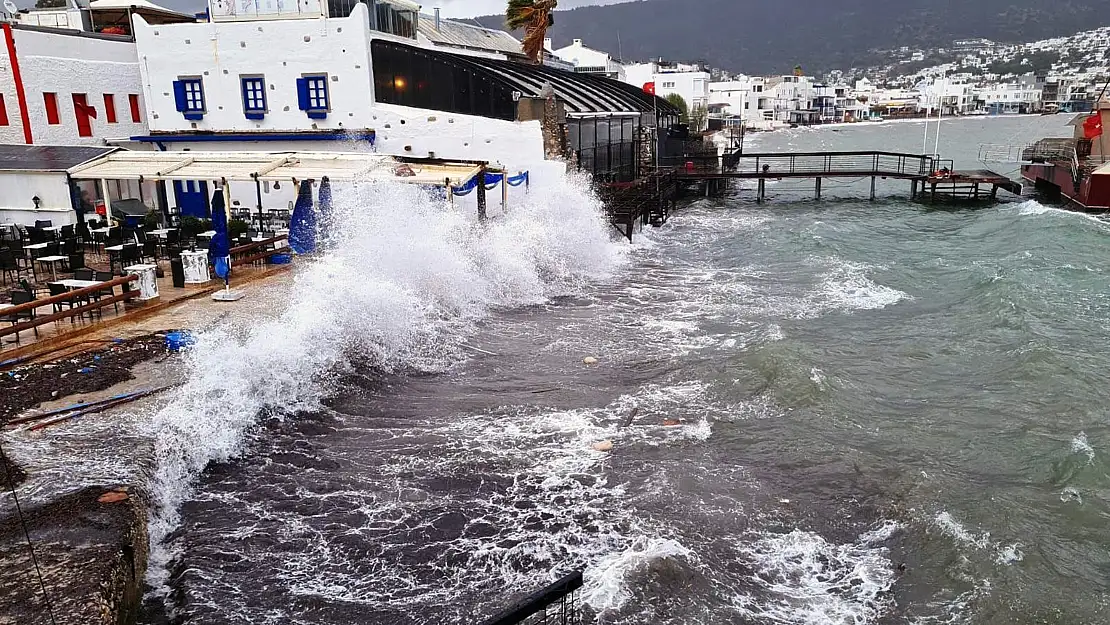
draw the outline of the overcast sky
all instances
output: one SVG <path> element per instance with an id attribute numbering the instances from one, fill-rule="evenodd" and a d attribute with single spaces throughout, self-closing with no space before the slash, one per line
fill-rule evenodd
<path id="1" fill-rule="evenodd" d="M 445 17 L 469 17 L 487 15 L 503 12 L 507 3 L 505 0 L 418 0 L 422 6 L 423 13 L 431 13 L 437 6 L 441 8 Z M 628 0 L 560 0 L 558 9 L 569 9 L 581 6 L 605 4 L 612 4 Z"/>

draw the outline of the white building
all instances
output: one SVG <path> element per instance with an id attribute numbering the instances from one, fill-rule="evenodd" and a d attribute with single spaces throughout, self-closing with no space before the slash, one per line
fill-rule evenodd
<path id="1" fill-rule="evenodd" d="M 211 22 L 154 26 L 137 17 L 134 29 L 148 110 L 149 134 L 134 139 L 169 150 L 371 151 L 405 157 L 481 161 L 513 171 L 532 171 L 532 182 L 566 168 L 563 163 L 546 159 L 558 137 L 543 137 L 541 97 L 550 84 L 571 128 L 581 119 L 608 119 L 603 138 L 595 127 L 568 134 L 577 140 L 574 147 L 596 172 L 635 172 L 635 145 L 655 103 L 641 91 L 616 82 L 605 95 L 581 83 L 588 78 L 500 58 L 494 49 L 447 52 L 445 40 L 432 42 L 415 5 L 405 0 L 372 0 L 373 12 L 363 1 L 303 0 L 296 4 L 250 6 L 248 14 L 230 0 L 210 0 Z M 205 182 L 175 184 L 175 200 L 185 214 L 203 211 L 209 193 Z M 285 184 L 281 189 L 263 188 L 264 207 L 284 207 L 294 198 Z M 254 198 L 254 189 L 239 189 L 232 183 L 232 194 Z M 605 147 L 620 141 L 621 149 Z M 444 31 L 445 20 L 433 34 Z"/>
<path id="2" fill-rule="evenodd" d="M 771 95 L 774 117 L 777 121 L 793 123 L 813 123 L 820 120 L 820 115 L 814 108 L 815 89 L 813 77 L 789 75 L 771 78 L 767 81 L 766 86 Z"/>
<path id="3" fill-rule="evenodd" d="M 976 96 L 985 111 L 990 114 L 1005 114 L 1036 113 L 1041 111 L 1044 106 L 1043 93 L 1045 85 L 1045 78 L 1030 74 L 1011 82 L 991 85 L 977 91 Z"/>
<path id="4" fill-rule="evenodd" d="M 606 52 L 586 47 L 581 39 L 574 39 L 571 45 L 561 48 L 552 50 L 554 55 L 570 63 L 576 72 L 594 74 L 617 80 L 624 81 L 626 77 L 624 67 L 616 61 Z M 545 39 L 545 48 L 551 50 L 551 39 Z"/>
<path id="5" fill-rule="evenodd" d="M 57 145 L 103 145 L 108 139 L 123 139 L 146 132 L 146 109 L 135 43 L 125 37 L 5 23 L 3 29 L 6 44 L 0 52 L 0 143 L 15 143 Z"/>
<path id="6" fill-rule="evenodd" d="M 708 108 L 710 101 L 709 95 L 710 71 L 699 65 L 658 61 L 654 62 L 624 65 L 625 75 L 624 82 L 642 88 L 649 83 L 654 83 L 655 94 L 664 98 L 672 94 L 677 94 L 682 97 L 691 111 L 699 107 Z"/>
<path id="7" fill-rule="evenodd" d="M 919 110 L 929 110 L 935 112 L 939 110 L 942 115 L 948 116 L 969 114 L 976 108 L 976 98 L 974 86 L 961 80 L 953 80 L 949 78 L 940 78 L 932 81 L 921 88 L 921 100 L 918 106 Z"/>

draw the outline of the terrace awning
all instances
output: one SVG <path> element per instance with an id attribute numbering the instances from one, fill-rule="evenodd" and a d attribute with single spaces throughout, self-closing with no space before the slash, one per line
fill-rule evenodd
<path id="1" fill-rule="evenodd" d="M 384 155 L 361 153 L 303 152 L 202 152 L 192 151 L 170 152 L 118 151 L 67 170 L 72 179 L 83 180 L 174 180 L 279 181 L 321 179 L 326 176 L 333 181 L 364 181 L 386 180 L 434 186 L 462 186 L 481 172 L 482 164 L 471 162 L 436 162 L 403 161 Z"/>

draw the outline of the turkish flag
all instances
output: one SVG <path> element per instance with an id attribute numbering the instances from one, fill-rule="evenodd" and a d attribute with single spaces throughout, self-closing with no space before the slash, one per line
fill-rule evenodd
<path id="1" fill-rule="evenodd" d="M 643 91 L 650 95 L 656 95 L 656 87 L 655 82 L 648 82 L 643 85 Z"/>
<path id="2" fill-rule="evenodd" d="M 1087 139 L 1093 139 L 1103 135 L 1103 128 L 1101 116 L 1101 113 L 1096 113 L 1086 118 L 1083 124 L 1084 136 Z"/>

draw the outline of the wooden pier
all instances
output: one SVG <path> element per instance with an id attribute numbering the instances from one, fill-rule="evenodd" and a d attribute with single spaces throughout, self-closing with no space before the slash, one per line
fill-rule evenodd
<path id="1" fill-rule="evenodd" d="M 667 222 L 674 208 L 678 197 L 697 184 L 697 193 L 709 196 L 723 195 L 731 180 L 757 180 L 756 200 L 761 203 L 766 200 L 766 180 L 807 179 L 814 181 L 814 198 L 821 199 L 824 179 L 870 179 L 869 199 L 876 200 L 879 178 L 910 181 L 910 195 L 913 200 L 930 202 L 951 201 L 995 201 L 1000 189 L 1016 194 L 1021 194 L 1022 185 L 1003 175 L 987 170 L 953 171 L 952 162 L 934 156 L 880 151 L 856 151 L 789 153 L 757 153 L 741 154 L 736 151 L 722 155 L 700 153 L 670 158 L 656 170 L 632 182 L 600 183 L 598 188 L 612 225 L 631 242 L 637 229 L 648 225 L 657 226 Z"/>
<path id="2" fill-rule="evenodd" d="M 911 198 L 931 201 L 996 199 L 999 188 L 1015 194 L 1021 194 L 1021 184 L 997 173 L 986 170 L 953 171 L 952 162 L 935 156 L 881 151 L 829 151 L 831 152 L 726 154 L 722 156 L 698 155 L 672 158 L 668 165 L 674 169 L 679 183 L 704 183 L 706 192 L 712 194 L 723 189 L 723 182 L 736 179 L 757 181 L 756 200 L 762 203 L 766 198 L 766 180 L 809 179 L 814 181 L 815 198 L 821 199 L 823 179 L 870 178 L 870 199 L 876 199 L 878 179 L 908 180 L 911 184 Z"/>

